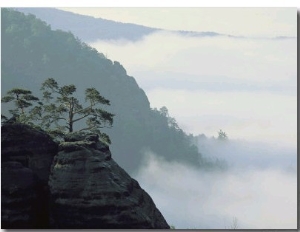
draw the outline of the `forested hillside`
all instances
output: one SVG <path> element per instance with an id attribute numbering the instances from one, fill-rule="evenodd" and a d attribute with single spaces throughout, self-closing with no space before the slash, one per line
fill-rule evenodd
<path id="1" fill-rule="evenodd" d="M 1 45 L 2 49 L 1 66 L 1 86 L 2 96 L 12 88 L 18 87 L 31 90 L 34 95 L 41 97 L 40 88 L 42 82 L 51 77 L 55 79 L 62 84 L 74 84 L 78 90 L 78 99 L 84 100 L 84 89 L 94 87 L 100 92 L 102 96 L 110 100 L 109 111 L 115 114 L 113 128 L 104 130 L 110 137 L 112 142 L 111 149 L 115 159 L 124 169 L 130 173 L 134 172 L 141 163 L 144 152 L 149 150 L 170 161 L 176 161 L 189 164 L 200 168 L 222 166 L 214 162 L 208 161 L 202 157 L 195 146 L 191 145 L 189 137 L 178 126 L 175 119 L 168 115 L 167 108 L 158 109 L 151 109 L 148 99 L 144 92 L 137 84 L 134 78 L 127 75 L 126 70 L 119 62 L 109 60 L 102 54 L 82 42 L 71 33 L 58 30 L 51 30 L 50 26 L 32 15 L 28 15 L 9 9 L 1 9 Z M 2 103 L 2 113 L 7 115 L 8 105 Z"/>
<path id="2" fill-rule="evenodd" d="M 99 40 L 111 40 L 124 39 L 134 41 L 140 40 L 145 36 L 155 32 L 159 31 L 159 29 L 147 27 L 139 25 L 129 23 L 125 23 L 117 22 L 100 18 L 96 18 L 77 14 L 52 8 L 16 8 L 16 10 L 27 14 L 32 14 L 44 21 L 50 24 L 53 29 L 60 29 L 66 31 L 71 31 L 74 35 L 78 37 L 85 42 L 89 42 Z"/>

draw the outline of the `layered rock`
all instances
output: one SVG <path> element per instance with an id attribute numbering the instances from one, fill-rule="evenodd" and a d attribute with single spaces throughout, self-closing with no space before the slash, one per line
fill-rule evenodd
<path id="1" fill-rule="evenodd" d="M 133 179 L 112 159 L 108 145 L 99 141 L 98 135 L 73 133 L 66 136 L 65 141 L 58 146 L 45 132 L 33 128 L 27 125 L 14 123 L 2 125 L 1 147 L 2 151 L 1 174 L 1 216 L 2 228 L 8 229 L 15 228 L 29 229 L 38 228 L 112 228 L 116 229 L 137 228 L 170 228 L 148 194 L 139 186 L 138 182 Z"/>
<path id="2" fill-rule="evenodd" d="M 29 168 L 25 168 L 21 163 L 17 162 L 6 162 L 1 164 L 1 178 L 2 176 L 1 185 L 2 189 L 1 194 L 1 217 L 2 228 L 34 228 L 36 224 L 37 208 L 36 210 L 37 196 L 35 189 L 36 189 L 37 181 L 33 172 Z"/>
<path id="3" fill-rule="evenodd" d="M 4 124 L 1 128 L 1 162 L 14 161 L 21 163 L 25 167 L 32 169 L 33 173 L 37 175 L 39 181 L 44 182 L 42 183 L 47 184 L 50 172 L 50 168 L 53 160 L 54 155 L 57 153 L 58 146 L 51 138 L 48 134 L 41 130 L 35 129 L 29 126 L 24 124 L 15 123 L 13 124 Z"/>
<path id="4" fill-rule="evenodd" d="M 25 229 L 40 228 L 47 228 L 49 223 L 48 196 L 48 182 L 50 170 L 54 155 L 57 154 L 57 144 L 44 132 L 33 128 L 27 125 L 14 123 L 2 125 L 1 132 L 1 216 L 2 228 L 8 229 L 13 228 L 21 228 Z"/>
<path id="5" fill-rule="evenodd" d="M 116 229 L 120 228 L 124 229 L 135 228 L 143 229 L 150 228 L 169 228 L 169 226 L 155 205 L 151 198 L 139 185 L 137 181 L 133 179 L 111 158 L 111 154 L 108 146 L 104 143 L 99 141 L 97 135 L 88 135 L 83 138 L 77 135 L 72 135 L 66 138 L 66 142 L 62 143 L 59 147 L 59 153 L 55 156 L 49 181 L 51 197 L 50 206 L 50 224 L 51 228 L 82 228 L 87 229 L 112 228 Z"/>

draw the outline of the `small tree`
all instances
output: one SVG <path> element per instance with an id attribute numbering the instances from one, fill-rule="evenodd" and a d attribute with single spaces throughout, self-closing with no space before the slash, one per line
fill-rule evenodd
<path id="1" fill-rule="evenodd" d="M 228 139 L 228 138 L 227 134 L 220 129 L 218 133 L 218 138 L 219 140 L 223 140 L 223 141 Z"/>
<path id="2" fill-rule="evenodd" d="M 84 131 L 86 130 L 98 133 L 105 140 L 110 143 L 109 137 L 104 133 L 100 133 L 100 128 L 107 127 L 111 127 L 113 123 L 113 117 L 114 115 L 96 106 L 101 104 L 106 105 L 110 105 L 110 101 L 101 96 L 99 92 L 94 88 L 87 88 L 85 92 L 85 99 L 86 105 L 82 105 L 77 98 L 73 97 L 76 90 L 75 85 L 67 85 L 60 87 L 56 81 L 52 78 L 48 78 L 42 85 L 43 99 L 45 102 L 43 106 L 38 106 L 33 109 L 37 118 L 35 118 L 41 120 L 42 126 L 57 134 L 62 134 L 74 131 L 74 124 L 79 121 L 86 119 L 86 127 L 80 129 L 79 131 Z M 55 129 L 53 131 L 53 125 Z"/>
<path id="3" fill-rule="evenodd" d="M 30 121 L 31 120 L 30 115 L 30 107 L 33 106 L 33 103 L 37 102 L 41 105 L 42 104 L 37 97 L 33 96 L 31 91 L 25 89 L 15 88 L 7 92 L 7 95 L 0 99 L 4 103 L 14 102 L 15 108 L 9 110 L 10 113 L 16 122 L 26 123 Z M 6 116 L 2 115 L 1 114 L 1 118 L 5 121 L 9 120 Z"/>
<path id="4" fill-rule="evenodd" d="M 231 229 L 238 229 L 238 219 L 235 217 L 234 217 L 232 222 Z"/>
<path id="5" fill-rule="evenodd" d="M 238 219 L 235 217 L 233 217 L 231 225 L 229 227 L 225 226 L 225 229 L 238 229 L 239 227 L 238 223 Z"/>

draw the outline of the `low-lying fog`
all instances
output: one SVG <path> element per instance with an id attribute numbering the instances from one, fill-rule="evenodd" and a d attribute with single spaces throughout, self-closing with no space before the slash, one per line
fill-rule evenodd
<path id="1" fill-rule="evenodd" d="M 207 141 L 203 146 L 208 154 L 212 151 L 213 156 L 226 160 L 230 167 L 226 172 L 208 172 L 197 170 L 179 163 L 169 163 L 160 159 L 154 154 L 149 151 L 146 155 L 144 167 L 140 168 L 139 172 L 135 177 L 143 188 L 149 193 L 169 224 L 178 229 L 229 229 L 235 226 L 240 229 L 297 229 L 297 176 L 296 151 L 266 145 L 235 141 L 223 144 L 218 141 Z"/>
<path id="2" fill-rule="evenodd" d="M 228 134 L 229 140 L 225 143 L 212 139 L 203 139 L 198 141 L 199 151 L 206 157 L 224 159 L 230 168 L 225 172 L 206 172 L 176 163 L 168 163 L 159 159 L 151 151 L 147 152 L 144 166 L 135 177 L 150 195 L 169 223 L 177 228 L 223 229 L 233 227 L 235 223 L 239 228 L 250 229 L 282 229 L 297 228 L 297 150 L 297 43 L 296 39 L 278 39 L 248 38 L 240 39 L 225 37 L 194 38 L 168 33 L 158 33 L 149 36 L 135 43 L 124 41 L 97 41 L 91 45 L 111 59 L 119 61 L 145 91 L 153 108 L 167 107 L 171 116 L 175 118 L 184 131 L 196 135 L 204 133 L 207 137 L 216 136 L 220 128 Z"/>
<path id="3" fill-rule="evenodd" d="M 130 75 L 134 76 L 141 88 L 145 90 L 152 107 L 167 107 L 171 116 L 175 117 L 181 127 L 188 133 L 199 134 L 203 133 L 209 136 L 215 135 L 220 128 L 232 138 L 256 141 L 272 141 L 289 144 L 295 147 L 297 138 L 297 62 L 297 39 L 255 39 L 247 38 L 239 39 L 222 36 L 216 37 L 195 38 L 163 32 L 153 34 L 136 43 L 125 41 L 98 41 L 90 45 L 105 54 L 110 59 L 120 61 Z"/>

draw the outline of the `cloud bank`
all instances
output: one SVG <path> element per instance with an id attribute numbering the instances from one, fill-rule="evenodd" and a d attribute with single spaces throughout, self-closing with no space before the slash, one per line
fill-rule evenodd
<path id="1" fill-rule="evenodd" d="M 297 226 L 297 183 L 296 171 L 289 172 L 274 168 L 262 169 L 245 168 L 244 170 L 232 168 L 230 171 L 224 173 L 216 172 L 205 172 L 177 163 L 169 163 L 162 160 L 149 151 L 146 156 L 145 165 L 135 177 L 143 188 L 149 193 L 169 224 L 175 226 L 176 229 L 219 229 L 232 228 L 234 217 L 237 221 L 238 229 L 295 229 Z"/>
<path id="2" fill-rule="evenodd" d="M 238 80 L 262 82 L 267 81 L 282 81 L 294 77 L 297 72 L 296 60 L 297 55 L 296 46 L 297 42 L 296 39 L 253 39 L 249 38 L 241 39 L 237 39 L 223 36 L 217 37 L 212 37 L 196 38 L 185 36 L 180 36 L 174 33 L 163 32 L 152 34 L 141 41 L 135 43 L 121 40 L 115 41 L 98 41 L 89 45 L 108 55 L 108 58 L 120 61 L 126 68 L 130 75 L 140 71 L 172 72 L 203 76 L 208 76 L 213 78 L 227 76 Z M 138 80 L 144 78 L 136 76 Z"/>
<path id="3" fill-rule="evenodd" d="M 215 37 L 193 38 L 164 32 L 148 36 L 142 41 L 134 43 L 126 41 L 111 41 L 107 42 L 99 41 L 90 45 L 105 54 L 111 59 L 120 61 L 126 69 L 129 75 L 133 75 L 139 84 L 146 92 L 152 107 L 166 106 L 169 110 L 171 116 L 175 117 L 181 127 L 188 133 L 199 134 L 203 133 L 209 136 L 215 136 L 218 130 L 222 128 L 231 138 L 284 143 L 296 147 L 297 91 L 297 66 L 296 61 L 297 49 L 296 39 L 253 39 L 249 38 L 239 39 L 227 37 Z"/>
<path id="4" fill-rule="evenodd" d="M 295 229 L 297 225 L 297 177 L 296 173 L 297 149 L 297 48 L 296 39 L 279 39 L 214 37 L 196 38 L 185 36 L 179 36 L 173 33 L 158 33 L 146 37 L 141 41 L 134 43 L 126 41 L 99 41 L 91 45 L 108 56 L 109 59 L 120 61 L 126 69 L 129 75 L 133 75 L 139 84 L 146 92 L 152 107 L 166 106 L 169 110 L 170 116 L 175 117 L 180 127 L 188 133 L 199 134 L 204 133 L 207 137 L 216 136 L 220 128 L 228 134 L 230 143 L 220 145 L 213 139 L 202 140 L 197 144 L 200 152 L 207 157 L 225 159 L 229 165 L 229 169 L 226 173 L 216 172 L 206 172 L 176 163 L 169 163 L 162 160 L 150 151 L 146 153 L 145 163 L 135 177 L 150 195 L 169 223 L 179 229 L 223 229 L 232 227 L 234 217 L 240 229 Z"/>

